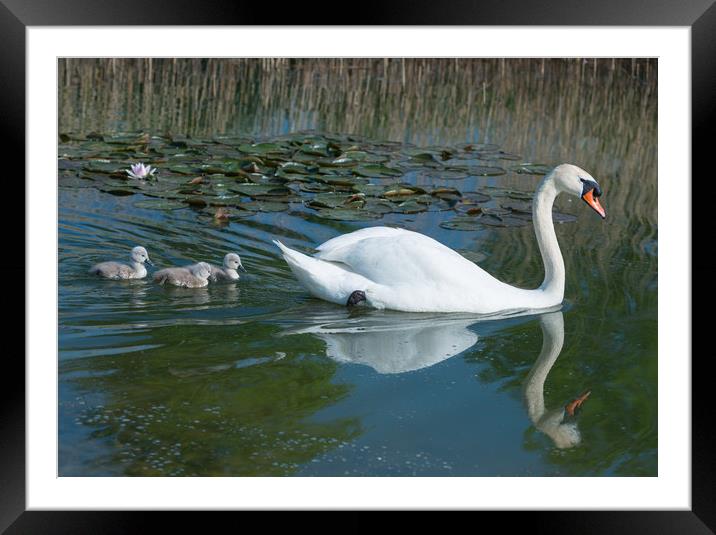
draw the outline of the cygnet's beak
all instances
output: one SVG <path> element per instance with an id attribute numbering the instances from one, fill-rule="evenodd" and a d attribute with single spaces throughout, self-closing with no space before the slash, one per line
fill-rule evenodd
<path id="1" fill-rule="evenodd" d="M 581 198 L 592 208 L 604 219 L 606 218 L 606 214 L 604 209 L 601 205 L 597 197 L 594 196 L 594 190 L 591 189 L 585 193 Z"/>
<path id="2" fill-rule="evenodd" d="M 153 266 L 154 266 L 153 262 L 147 257 L 147 259 L 145 261 L 148 265 Z"/>
<path id="3" fill-rule="evenodd" d="M 240 269 L 244 272 L 248 271 L 242 266 L 244 265 L 240 264 L 239 263 L 239 267 L 238 265 L 239 269 Z"/>

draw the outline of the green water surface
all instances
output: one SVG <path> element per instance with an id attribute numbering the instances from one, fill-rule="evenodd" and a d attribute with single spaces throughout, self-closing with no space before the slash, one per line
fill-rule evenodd
<path id="1" fill-rule="evenodd" d="M 311 298 L 294 278 L 271 239 L 307 251 L 333 236 L 372 225 L 395 225 L 422 232 L 467 255 L 501 280 L 522 287 L 538 287 L 544 274 L 531 223 L 520 227 L 484 226 L 474 231 L 453 230 L 440 225 L 457 216 L 454 209 L 387 214 L 373 221 L 343 221 L 324 218 L 301 199 L 291 199 L 285 210 L 244 213 L 236 209 L 228 223 L 215 219 L 210 208 L 179 203 L 170 210 L 137 202 L 156 199 L 141 191 L 114 193 L 76 175 L 87 159 L 64 160 L 59 167 L 59 476 L 313 476 L 657 476 L 657 317 L 656 110 L 655 63 L 602 60 L 598 63 L 484 60 L 464 63 L 389 60 L 323 65 L 317 60 L 269 66 L 246 60 L 232 71 L 227 64 L 187 60 L 182 68 L 201 71 L 185 94 L 166 82 L 179 67 L 156 59 L 148 75 L 145 62 L 109 67 L 100 60 L 66 60 L 60 66 L 60 131 L 83 139 L 93 131 L 108 136 L 121 132 L 192 136 L 195 140 L 230 134 L 261 142 L 308 130 L 318 135 L 356 134 L 372 142 L 390 141 L 403 148 L 461 147 L 468 143 L 494 143 L 520 160 L 498 162 L 503 167 L 526 162 L 576 163 L 599 180 L 608 217 L 604 222 L 581 201 L 559 198 L 558 207 L 578 220 L 555 226 L 568 272 L 564 307 L 545 314 L 493 320 L 465 315 L 411 314 L 340 307 Z M 203 261 L 219 264 L 226 252 L 239 252 L 247 272 L 237 284 L 218 284 L 193 290 L 158 286 L 150 280 L 108 281 L 89 277 L 88 268 L 100 260 L 126 260 L 133 245 L 144 245 L 157 268 Z M 502 175 L 442 179 L 433 173 L 407 172 L 403 181 L 425 187 L 454 187 L 463 192 L 500 188 L 530 194 L 542 176 L 509 171 Z M 592 392 L 573 416 L 564 407 L 586 391 Z M 60 152 L 77 142 L 61 137 Z"/>

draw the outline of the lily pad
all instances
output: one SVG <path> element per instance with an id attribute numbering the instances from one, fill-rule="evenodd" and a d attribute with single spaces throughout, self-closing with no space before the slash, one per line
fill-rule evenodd
<path id="1" fill-rule="evenodd" d="M 238 150 L 247 154 L 260 155 L 287 153 L 287 148 L 281 145 L 274 143 L 257 143 L 255 144 L 243 144 L 238 146 Z"/>
<path id="2" fill-rule="evenodd" d="M 469 166 L 464 169 L 471 176 L 497 176 L 506 174 L 506 170 L 502 168 L 493 166 Z"/>
<path id="3" fill-rule="evenodd" d="M 466 216 L 457 216 L 449 220 L 441 222 L 439 226 L 448 230 L 471 231 L 481 230 L 485 227 L 482 226 L 480 217 Z"/>
<path id="4" fill-rule="evenodd" d="M 241 202 L 241 195 L 223 195 L 221 196 L 216 196 L 208 197 L 207 201 L 210 206 L 218 207 L 223 206 L 238 206 Z"/>
<path id="5" fill-rule="evenodd" d="M 410 160 L 414 162 L 425 163 L 439 163 L 435 156 L 428 152 L 417 152 L 411 155 L 409 151 L 410 156 Z"/>
<path id="6" fill-rule="evenodd" d="M 321 193 L 323 194 L 318 194 L 312 199 L 306 201 L 306 205 L 312 208 L 319 209 L 343 207 L 349 206 L 350 204 L 358 205 L 365 202 L 365 196 L 361 194 L 328 193 Z"/>
<path id="7" fill-rule="evenodd" d="M 229 176 L 237 176 L 245 174 L 249 172 L 241 168 L 238 161 L 217 161 L 204 164 L 198 165 L 198 169 L 203 172 L 209 174 L 223 174 Z"/>
<path id="8" fill-rule="evenodd" d="M 426 205 L 427 211 L 432 212 L 444 211 L 453 209 L 455 202 L 454 200 L 448 200 L 433 196 L 429 194 L 425 194 L 414 198 L 416 202 Z"/>
<path id="9" fill-rule="evenodd" d="M 116 196 L 129 196 L 138 193 L 134 190 L 126 188 L 106 187 L 100 187 L 99 189 L 104 192 Z"/>
<path id="10" fill-rule="evenodd" d="M 197 167 L 184 164 L 179 164 L 175 165 L 172 165 L 169 167 L 169 171 L 180 174 L 185 175 L 192 175 L 196 174 Z"/>
<path id="11" fill-rule="evenodd" d="M 322 175 L 315 178 L 322 182 L 332 185 L 339 186 L 352 187 L 357 184 L 367 183 L 368 179 L 354 176 L 350 175 L 338 175 L 331 174 L 327 175 Z"/>
<path id="12" fill-rule="evenodd" d="M 204 207 L 208 204 L 205 198 L 201 196 L 197 195 L 190 195 L 185 198 L 184 201 L 187 205 L 198 207 Z"/>
<path id="13" fill-rule="evenodd" d="M 292 194 L 292 190 L 291 190 L 282 184 L 258 184 L 249 183 L 245 184 L 238 184 L 228 187 L 231 191 L 239 193 L 246 196 L 254 198 L 258 196 L 279 196 Z"/>
<path id="14" fill-rule="evenodd" d="M 409 214 L 424 212 L 428 210 L 428 205 L 421 203 L 414 199 L 411 199 L 400 203 L 396 206 L 396 211 L 400 213 Z"/>
<path id="15" fill-rule="evenodd" d="M 509 215 L 482 215 L 480 219 L 481 224 L 489 226 L 504 227 L 521 227 L 530 224 L 527 220 Z"/>
<path id="16" fill-rule="evenodd" d="M 318 168 L 315 166 L 311 168 L 305 164 L 297 162 L 289 161 L 281 164 L 277 170 L 285 174 L 308 174 L 312 172 L 316 172 Z"/>
<path id="17" fill-rule="evenodd" d="M 262 201 L 251 201 L 238 203 L 236 206 L 240 209 L 255 212 L 279 212 L 288 210 L 289 206 L 287 203 L 272 202 L 260 200 Z"/>
<path id="18" fill-rule="evenodd" d="M 136 208 L 145 209 L 152 209 L 170 211 L 181 209 L 185 209 L 187 206 L 185 203 L 178 201 L 162 199 L 145 199 L 134 202 L 133 204 Z"/>
<path id="19" fill-rule="evenodd" d="M 368 159 L 368 154 L 363 151 L 354 150 L 352 151 L 347 151 L 330 161 L 330 165 L 338 166 L 343 167 L 348 167 L 353 166 Z"/>
<path id="20" fill-rule="evenodd" d="M 132 133 L 128 134 L 116 134 L 109 136 L 104 136 L 103 140 L 105 143 L 112 144 L 128 145 L 139 144 L 147 144 L 150 140 L 150 136 L 147 134 L 143 134 Z"/>
<path id="21" fill-rule="evenodd" d="M 327 143 L 319 141 L 315 142 L 310 142 L 302 145 L 299 150 L 305 154 L 322 157 L 334 156 L 338 156 L 340 153 L 339 147 L 332 143 Z"/>
<path id="22" fill-rule="evenodd" d="M 341 221 L 368 221 L 382 218 L 383 213 L 381 213 L 364 210 L 354 210 L 343 208 L 328 208 L 319 210 L 315 213 L 321 218 Z"/>
<path id="23" fill-rule="evenodd" d="M 58 170 L 62 171 L 63 170 L 76 170 L 82 168 L 84 164 L 82 161 L 64 159 L 60 158 L 58 161 Z"/>
<path id="24" fill-rule="evenodd" d="M 382 195 L 385 198 L 394 202 L 402 202 L 415 196 L 422 195 L 426 193 L 423 189 L 415 186 L 399 184 L 385 189 Z"/>
<path id="25" fill-rule="evenodd" d="M 120 173 L 128 176 L 126 172 L 129 168 L 129 164 L 105 161 L 97 160 L 89 160 L 83 167 L 86 171 L 111 174 L 112 173 Z"/>
<path id="26" fill-rule="evenodd" d="M 463 198 L 472 202 L 477 203 L 483 203 L 488 202 L 491 198 L 490 196 L 484 193 L 480 192 L 463 192 Z"/>
<path id="27" fill-rule="evenodd" d="M 334 189 L 329 185 L 322 182 L 301 182 L 299 185 L 299 189 L 304 192 L 313 193 L 331 192 Z"/>
<path id="28" fill-rule="evenodd" d="M 522 164 L 510 167 L 510 170 L 516 173 L 520 174 L 541 175 L 545 175 L 551 171 L 551 167 L 545 164 L 537 163 L 522 163 Z"/>
<path id="29" fill-rule="evenodd" d="M 501 216 L 511 215 L 511 210 L 499 207 L 483 207 L 482 212 L 487 215 L 503 217 Z"/>
<path id="30" fill-rule="evenodd" d="M 402 176 L 403 172 L 401 170 L 378 164 L 370 164 L 366 165 L 362 165 L 354 169 L 354 172 L 360 176 L 366 177 L 383 178 Z"/>
<path id="31" fill-rule="evenodd" d="M 213 140 L 214 142 L 232 146 L 246 145 L 250 145 L 251 140 L 245 137 L 237 136 L 228 136 L 214 136 Z"/>
<path id="32" fill-rule="evenodd" d="M 462 195 L 460 191 L 454 188 L 443 187 L 439 187 L 434 189 L 430 193 L 431 195 L 445 200 L 452 200 L 452 201 L 460 199 Z"/>
<path id="33" fill-rule="evenodd" d="M 376 213 L 374 214 L 384 214 L 394 212 L 396 211 L 394 204 L 388 201 L 380 199 L 368 198 L 365 203 L 360 210 Z"/>
<path id="34" fill-rule="evenodd" d="M 500 146 L 494 144 L 480 143 L 469 143 L 467 144 L 459 145 L 458 148 L 463 151 L 468 152 L 481 152 L 498 151 Z"/>
<path id="35" fill-rule="evenodd" d="M 504 160 L 517 161 L 521 159 L 521 156 L 514 154 L 501 151 L 495 152 L 479 152 L 479 158 L 483 160 L 489 161 L 498 160 Z"/>
<path id="36" fill-rule="evenodd" d="M 85 178 L 73 174 L 71 175 L 60 175 L 58 179 L 58 186 L 64 188 L 82 188 L 95 187 L 94 180 Z"/>
<path id="37" fill-rule="evenodd" d="M 384 185 L 374 184 L 359 184 L 361 183 L 353 185 L 352 189 L 357 192 L 365 194 L 367 196 L 372 196 L 376 197 L 380 196 L 385 192 L 386 188 Z"/>

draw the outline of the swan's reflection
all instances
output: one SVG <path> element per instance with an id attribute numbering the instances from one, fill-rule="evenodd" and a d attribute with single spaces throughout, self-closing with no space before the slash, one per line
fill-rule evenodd
<path id="1" fill-rule="evenodd" d="M 564 322 L 562 312 L 554 312 L 540 316 L 540 323 L 543 335 L 542 349 L 524 384 L 524 396 L 529 417 L 537 429 L 550 437 L 557 448 L 563 449 L 574 447 L 580 443 L 581 437 L 575 420 L 569 421 L 568 415 L 586 399 L 586 395 L 565 406 L 549 409 L 545 408 L 544 391 L 545 380 L 561 352 L 564 339 Z"/>
<path id="2" fill-rule="evenodd" d="M 337 361 L 368 365 L 381 374 L 395 374 L 427 368 L 470 348 L 478 341 L 478 335 L 468 328 L 486 318 L 473 316 L 411 314 L 392 312 L 385 312 L 354 316 L 317 315 L 302 318 L 309 326 L 286 330 L 283 334 L 312 334 L 325 342 L 327 356 Z M 564 323 L 562 311 L 544 313 L 539 318 L 543 336 L 542 348 L 524 384 L 524 397 L 529 417 L 537 429 L 551 438 L 557 448 L 569 448 L 578 445 L 581 439 L 577 424 L 568 414 L 586 398 L 577 399 L 569 405 L 551 409 L 545 408 L 544 391 L 545 380 L 562 350 L 564 335 Z"/>
<path id="3" fill-rule="evenodd" d="M 351 317 L 328 317 L 307 327 L 287 331 L 283 334 L 311 334 L 325 341 L 327 356 L 337 361 L 368 365 L 381 374 L 394 374 L 417 370 L 431 366 L 472 347 L 478 341 L 478 335 L 466 328 L 475 323 L 475 316 L 466 316 L 461 319 L 454 316 L 384 312 Z"/>

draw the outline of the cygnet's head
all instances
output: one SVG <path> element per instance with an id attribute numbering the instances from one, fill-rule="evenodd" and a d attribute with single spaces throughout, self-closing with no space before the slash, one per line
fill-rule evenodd
<path id="1" fill-rule="evenodd" d="M 145 262 L 149 264 L 149 265 L 153 265 L 148 256 L 148 254 L 145 248 L 141 246 L 137 246 L 132 249 L 131 253 L 131 257 L 133 261 L 141 264 Z"/>
<path id="2" fill-rule="evenodd" d="M 242 271 L 246 271 L 241 262 L 239 255 L 234 253 L 227 253 L 224 258 L 223 264 L 225 268 L 234 270 L 241 269 Z"/>
<path id="3" fill-rule="evenodd" d="M 574 165 L 570 164 L 561 164 L 555 168 L 548 177 L 552 178 L 558 190 L 573 195 L 582 199 L 604 219 L 606 214 L 598 199 L 602 195 L 602 191 L 599 185 L 596 181 L 589 173 Z"/>
<path id="4" fill-rule="evenodd" d="M 191 272 L 197 277 L 201 279 L 207 279 L 211 274 L 211 268 L 209 264 L 205 262 L 200 262 L 190 267 Z"/>

